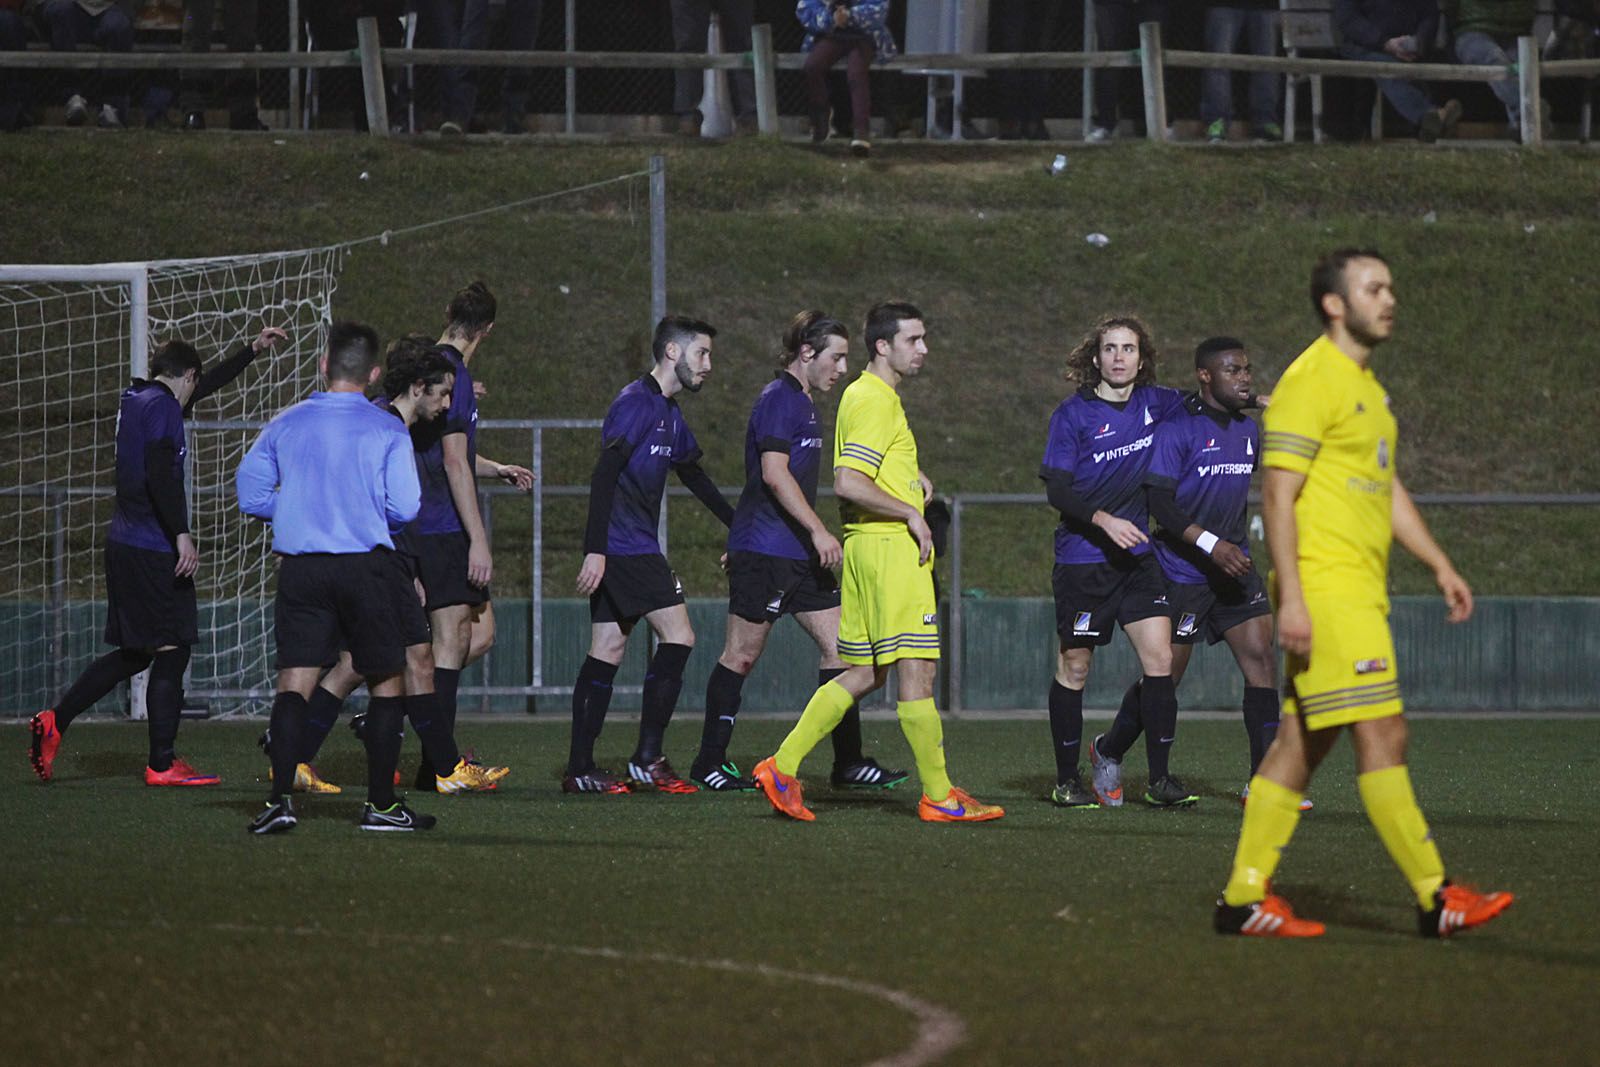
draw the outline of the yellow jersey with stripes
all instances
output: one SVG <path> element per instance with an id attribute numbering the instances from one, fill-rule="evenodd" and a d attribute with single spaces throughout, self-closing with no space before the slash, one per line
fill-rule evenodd
<path id="1" fill-rule="evenodd" d="M 855 470 L 867 476 L 886 493 L 922 512 L 924 504 L 916 442 L 908 424 L 899 395 L 890 385 L 868 370 L 862 374 L 843 391 L 836 420 L 834 467 Z M 904 521 L 874 514 L 840 498 L 840 510 L 846 537 L 859 533 L 891 533 L 905 530 Z"/>
<path id="2" fill-rule="evenodd" d="M 1263 419 L 1263 466 L 1303 473 L 1307 479 L 1295 506 L 1301 583 L 1308 597 L 1335 592 L 1348 599 L 1371 599 L 1387 607 L 1387 564 L 1392 538 L 1392 491 L 1396 468 L 1397 430 L 1388 395 L 1369 368 L 1362 367 L 1322 335 L 1294 360 L 1276 385 Z"/>

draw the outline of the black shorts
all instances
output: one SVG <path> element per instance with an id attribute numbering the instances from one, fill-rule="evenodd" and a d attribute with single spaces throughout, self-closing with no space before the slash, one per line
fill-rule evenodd
<path id="1" fill-rule="evenodd" d="M 685 602 L 683 587 L 662 554 L 632 556 L 608 555 L 604 574 L 599 589 L 589 598 L 592 623 L 631 623 L 651 612 Z"/>
<path id="2" fill-rule="evenodd" d="M 107 643 L 123 649 L 154 649 L 166 646 L 191 647 L 198 643 L 197 602 L 193 577 L 176 577 L 177 555 L 175 551 L 154 551 L 108 540 L 105 550 L 105 571 L 108 607 L 104 638 Z"/>
<path id="3" fill-rule="evenodd" d="M 281 558 L 275 607 L 276 668 L 281 669 L 333 666 L 342 650 L 349 649 L 355 670 L 366 677 L 397 674 L 405 666 L 405 640 L 396 607 L 400 592 L 400 576 L 389 549 L 376 549 L 369 553 L 293 555 Z"/>
<path id="4" fill-rule="evenodd" d="M 838 609 L 840 605 L 840 586 L 834 573 L 813 560 L 797 560 L 747 551 L 729 552 L 727 568 L 729 580 L 729 613 L 754 623 L 774 622 L 785 614 L 800 614 Z"/>
<path id="5" fill-rule="evenodd" d="M 1160 565 L 1152 553 L 1111 562 L 1084 564 L 1055 564 L 1052 579 L 1058 633 L 1064 647 L 1090 647 L 1107 645 L 1112 638 L 1115 624 L 1124 626 L 1152 617 L 1170 617 L 1171 610 Z"/>
<path id="6" fill-rule="evenodd" d="M 1272 614 L 1264 581 L 1253 568 L 1241 581 L 1222 576 L 1208 577 L 1207 582 L 1191 584 L 1168 582 L 1168 591 L 1174 622 L 1173 644 L 1193 644 L 1203 633 L 1209 645 L 1219 642 L 1228 630 L 1253 618 Z"/>
<path id="7" fill-rule="evenodd" d="M 416 582 L 418 575 L 415 557 L 401 551 L 384 554 L 387 567 L 393 571 L 392 586 L 395 612 L 404 644 L 408 647 L 420 644 L 431 644 L 432 636 L 427 610 L 417 595 Z"/>
<path id="8" fill-rule="evenodd" d="M 490 601 L 490 589 L 473 585 L 468 579 L 468 539 L 463 531 L 441 534 L 409 534 L 408 543 L 416 554 L 418 573 L 427 595 L 427 609 L 431 611 L 455 605 L 479 606 Z"/>

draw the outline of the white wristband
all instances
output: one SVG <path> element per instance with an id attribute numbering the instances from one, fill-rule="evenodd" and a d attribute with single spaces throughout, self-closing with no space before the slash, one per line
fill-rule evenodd
<path id="1" fill-rule="evenodd" d="M 1209 555 L 1212 553 L 1219 540 L 1216 534 L 1209 531 L 1203 531 L 1196 539 L 1195 544 L 1199 549 Z"/>

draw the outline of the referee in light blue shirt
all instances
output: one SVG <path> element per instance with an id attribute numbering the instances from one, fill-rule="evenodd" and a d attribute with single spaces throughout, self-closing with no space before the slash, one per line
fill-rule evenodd
<path id="1" fill-rule="evenodd" d="M 369 786 L 361 829 L 402 831 L 432 828 L 435 818 L 414 813 L 394 796 L 393 778 L 399 757 L 405 639 L 389 606 L 394 569 L 383 566 L 382 554 L 394 551 L 391 533 L 416 517 L 421 495 L 409 436 L 398 421 L 369 402 L 363 392 L 380 374 L 378 336 L 369 326 L 339 322 L 331 328 L 321 370 L 329 387 L 281 413 L 262 431 L 240 464 L 235 483 L 242 512 L 273 523 L 273 551 L 281 557 L 276 600 L 277 692 L 271 716 L 273 787 L 266 809 L 250 823 L 251 833 L 285 832 L 297 823 L 291 800 L 298 729 L 322 672 L 347 648 L 371 691 L 367 743 Z"/>

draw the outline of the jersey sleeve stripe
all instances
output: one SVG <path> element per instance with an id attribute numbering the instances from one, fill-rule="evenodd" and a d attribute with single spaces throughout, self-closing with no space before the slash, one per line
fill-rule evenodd
<path id="1" fill-rule="evenodd" d="M 865 457 L 870 459 L 877 464 L 881 464 L 884 454 L 858 442 L 850 441 L 841 446 L 843 451 L 856 451 Z"/>
<path id="2" fill-rule="evenodd" d="M 847 444 L 840 452 L 839 460 L 852 460 L 856 464 L 861 464 L 870 468 L 870 472 L 875 476 L 877 471 L 882 466 L 882 457 L 871 453 L 856 446 Z"/>
<path id="3" fill-rule="evenodd" d="M 1321 442 L 1315 439 L 1282 431 L 1268 431 L 1263 436 L 1263 449 L 1269 451 L 1279 451 L 1301 455 L 1307 458 L 1314 458 L 1321 448 Z"/>

